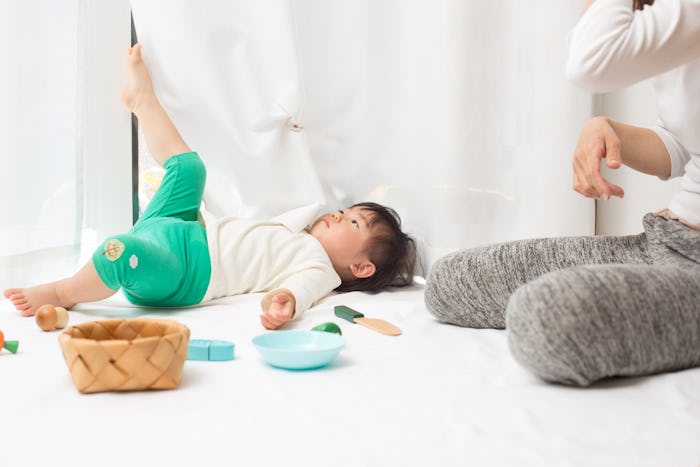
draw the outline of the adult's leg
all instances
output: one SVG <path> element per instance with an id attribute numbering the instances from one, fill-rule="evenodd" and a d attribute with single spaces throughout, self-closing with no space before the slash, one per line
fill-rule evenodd
<path id="1" fill-rule="evenodd" d="M 510 349 L 516 360 L 546 381 L 585 386 L 607 377 L 644 375 L 700 366 L 700 266 L 689 264 L 681 265 L 674 264 L 650 265 L 605 265 L 580 267 L 549 273 L 517 289 L 511 298 L 506 311 L 506 327 Z"/>
<path id="2" fill-rule="evenodd" d="M 586 385 L 605 377 L 641 375 L 686 368 L 700 365 L 700 239 L 700 233 L 676 221 L 649 214 L 644 217 L 648 254 L 654 265 L 607 266 L 585 267 L 551 273 L 518 289 L 512 296 L 507 309 L 507 329 L 512 353 L 522 364 L 546 380 L 570 384 Z"/>
<path id="3" fill-rule="evenodd" d="M 461 326 L 479 328 L 503 328 L 505 324 L 505 309 L 511 294 L 520 286 L 549 272 L 587 264 L 630 263 L 644 263 L 648 260 L 644 233 L 635 236 L 613 237 L 600 236 L 536 239 L 511 242 L 456 252 L 440 259 L 432 267 L 427 278 L 425 294 L 425 300 L 428 310 L 441 321 Z"/>

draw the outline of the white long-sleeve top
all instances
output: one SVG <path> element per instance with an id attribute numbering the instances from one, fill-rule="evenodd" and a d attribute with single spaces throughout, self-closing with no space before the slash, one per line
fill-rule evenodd
<path id="1" fill-rule="evenodd" d="M 596 0 L 582 16 L 569 36 L 569 53 L 567 65 L 567 75 L 570 80 L 592 92 L 607 92 L 653 76 L 659 111 L 657 125 L 652 128 L 664 142 L 671 158 L 671 177 L 682 176 L 681 191 L 674 195 L 668 208 L 684 220 L 692 224 L 700 224 L 700 0 L 657 0 L 653 5 L 637 11 L 632 9 L 632 0 Z"/>
<path id="2" fill-rule="evenodd" d="M 341 281 L 322 245 L 311 235 L 302 231 L 292 231 L 282 223 L 271 221 L 264 222 L 230 217 L 216 218 L 203 207 L 200 211 L 202 222 L 206 229 L 212 271 L 208 288 L 202 301 L 233 295 L 258 292 L 265 292 L 280 288 L 287 288 L 294 294 L 296 301 L 295 319 L 299 318 L 305 310 L 339 286 Z"/>

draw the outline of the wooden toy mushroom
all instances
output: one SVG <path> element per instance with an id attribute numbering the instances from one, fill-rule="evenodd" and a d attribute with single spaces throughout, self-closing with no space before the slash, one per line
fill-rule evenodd
<path id="1" fill-rule="evenodd" d="M 51 331 L 64 328 L 68 321 L 68 311 L 62 307 L 55 307 L 50 304 L 43 305 L 37 310 L 35 318 L 37 325 L 44 331 Z"/>

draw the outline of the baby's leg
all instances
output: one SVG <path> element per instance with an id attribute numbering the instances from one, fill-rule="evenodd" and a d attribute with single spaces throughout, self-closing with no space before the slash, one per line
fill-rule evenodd
<path id="1" fill-rule="evenodd" d="M 78 303 L 102 300 L 113 295 L 116 291 L 106 286 L 97 273 L 91 260 L 73 276 L 57 281 L 26 288 L 12 288 L 5 290 L 3 294 L 15 307 L 23 316 L 33 316 L 39 307 L 45 304 L 51 304 L 69 309 Z"/>
<path id="2" fill-rule="evenodd" d="M 156 97 L 150 76 L 141 56 L 141 45 L 137 44 L 130 49 L 127 62 L 128 68 L 128 80 L 122 94 L 122 103 L 127 109 L 135 114 L 146 139 L 146 143 L 154 159 L 161 165 L 171 156 L 191 151 Z"/>
<path id="3" fill-rule="evenodd" d="M 520 286 L 549 272 L 587 264 L 624 263 L 643 263 L 646 259 L 646 242 L 644 234 L 624 237 L 577 237 L 524 240 L 460 251 L 441 258 L 432 267 L 427 278 L 425 300 L 428 310 L 442 322 L 473 328 L 505 328 L 505 309 L 511 294 Z"/>
<path id="4" fill-rule="evenodd" d="M 180 288 L 186 273 L 187 259 L 184 254 L 176 254 L 174 250 L 178 246 L 172 245 L 161 238 L 159 242 L 151 237 L 134 234 L 124 234 L 111 237 L 102 244 L 93 255 L 93 262 L 100 277 L 107 286 L 114 289 L 122 288 L 125 296 L 133 303 L 151 306 L 169 306 L 169 300 Z M 178 227 L 168 224 L 170 228 L 165 230 L 175 231 Z"/>

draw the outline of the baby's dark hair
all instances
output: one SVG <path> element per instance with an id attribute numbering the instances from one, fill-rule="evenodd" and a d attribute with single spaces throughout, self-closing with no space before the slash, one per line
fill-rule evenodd
<path id="1" fill-rule="evenodd" d="M 633 0 L 633 8 L 636 10 L 641 10 L 646 5 L 652 5 L 654 2 L 654 0 Z"/>
<path id="2" fill-rule="evenodd" d="M 414 240 L 401 230 L 401 220 L 398 214 L 391 208 L 372 202 L 362 202 L 352 206 L 372 213 L 368 217 L 368 226 L 373 232 L 369 242 L 367 250 L 370 260 L 374 263 L 376 270 L 372 276 L 353 280 L 342 283 L 336 290 L 341 292 L 358 291 L 378 291 L 388 286 L 404 286 L 412 284 L 416 265 L 416 245 Z"/>

